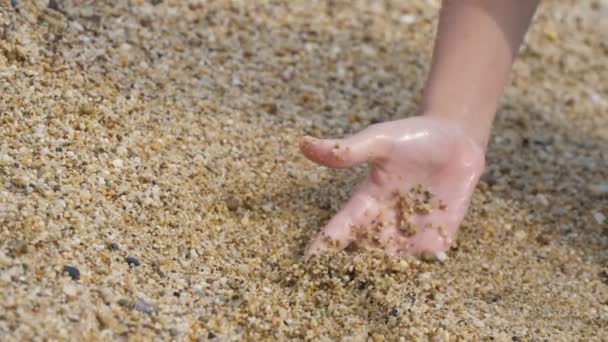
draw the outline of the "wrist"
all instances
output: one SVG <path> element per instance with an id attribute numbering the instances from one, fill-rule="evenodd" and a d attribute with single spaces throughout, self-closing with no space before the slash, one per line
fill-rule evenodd
<path id="1" fill-rule="evenodd" d="M 419 108 L 418 115 L 430 117 L 438 119 L 451 125 L 462 131 L 462 133 L 473 141 L 485 154 L 491 132 L 492 124 L 494 117 L 495 109 L 454 108 L 449 106 L 434 106 L 423 103 Z"/>

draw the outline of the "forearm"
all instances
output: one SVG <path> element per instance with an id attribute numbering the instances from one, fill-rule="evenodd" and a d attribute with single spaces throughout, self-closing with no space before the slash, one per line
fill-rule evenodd
<path id="1" fill-rule="evenodd" d="M 420 111 L 426 115 L 441 116 L 461 126 L 482 148 L 486 147 L 498 102 L 503 90 L 516 54 L 538 4 L 538 0 L 444 0 L 441 11 L 431 70 L 424 91 Z"/>

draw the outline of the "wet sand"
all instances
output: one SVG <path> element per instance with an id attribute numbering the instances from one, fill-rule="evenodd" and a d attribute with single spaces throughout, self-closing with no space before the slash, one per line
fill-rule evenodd
<path id="1" fill-rule="evenodd" d="M 366 169 L 330 170 L 309 163 L 297 150 L 297 139 L 304 133 L 333 138 L 356 131 L 374 122 L 407 117 L 414 112 L 428 67 L 439 1 L 117 1 L 52 1 L 17 1 L 0 1 L 0 335 L 6 340 L 213 340 L 408 341 L 413 340 L 608 341 L 608 94 L 606 1 L 546 1 L 542 5 L 516 65 L 501 104 L 487 156 L 487 169 L 474 195 L 457 243 L 443 263 L 388 257 L 377 251 L 321 256 L 306 263 L 300 260 L 306 244 L 348 197 Z"/>

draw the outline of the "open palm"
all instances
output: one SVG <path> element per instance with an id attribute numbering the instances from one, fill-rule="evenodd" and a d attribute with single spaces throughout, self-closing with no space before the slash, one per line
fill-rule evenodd
<path id="1" fill-rule="evenodd" d="M 484 167 L 484 150 L 456 126 L 440 119 L 427 116 L 418 116 L 401 120 L 373 125 L 354 135 L 343 139 L 318 139 L 306 136 L 301 139 L 300 148 L 307 158 L 322 165 L 335 168 L 346 168 L 368 162 L 370 166 L 368 175 L 343 208 L 331 219 L 309 246 L 306 252 L 307 258 L 328 248 L 381 248 L 390 254 L 405 254 L 416 255 L 446 251 L 456 237 L 459 225 L 466 213 L 472 193 Z"/>

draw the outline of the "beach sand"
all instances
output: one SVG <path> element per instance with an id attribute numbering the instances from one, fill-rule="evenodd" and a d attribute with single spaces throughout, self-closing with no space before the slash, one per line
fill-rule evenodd
<path id="1" fill-rule="evenodd" d="M 306 244 L 346 200 L 367 169 L 329 170 L 306 160 L 297 149 L 298 138 L 306 133 L 324 137 L 339 137 L 360 130 L 371 123 L 412 116 L 428 71 L 439 1 L 326 1 L 304 0 L 278 1 L 58 1 L 48 1 L 0 0 L 0 336 L 3 341 L 40 340 L 164 340 L 457 341 L 608 341 L 608 48 L 608 1 L 544 1 L 524 44 L 501 103 L 487 156 L 487 168 L 476 190 L 458 240 L 443 263 L 389 257 L 378 251 L 327 254 L 304 263 L 301 259 Z"/>

